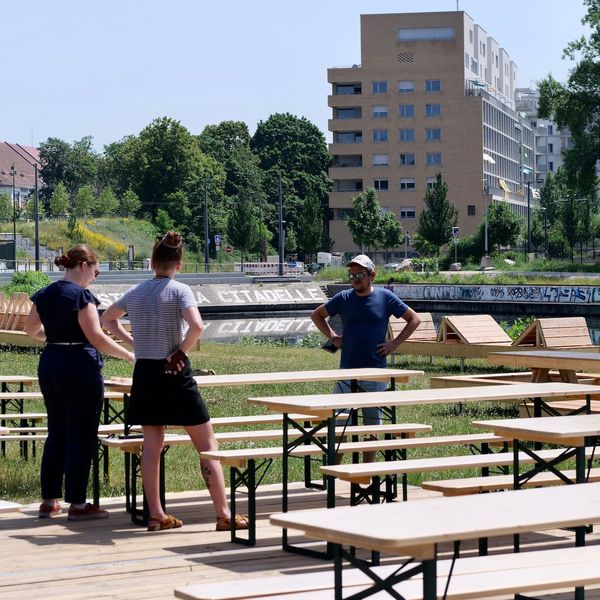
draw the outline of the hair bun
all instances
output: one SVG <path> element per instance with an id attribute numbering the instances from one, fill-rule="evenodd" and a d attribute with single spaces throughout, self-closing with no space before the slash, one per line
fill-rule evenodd
<path id="1" fill-rule="evenodd" d="M 57 266 L 66 266 L 69 262 L 69 258 L 64 254 L 61 255 L 55 258 L 54 263 Z"/>
<path id="2" fill-rule="evenodd" d="M 182 243 L 182 235 L 174 231 L 169 231 L 162 237 L 161 243 L 168 248 L 177 249 L 181 247 Z"/>

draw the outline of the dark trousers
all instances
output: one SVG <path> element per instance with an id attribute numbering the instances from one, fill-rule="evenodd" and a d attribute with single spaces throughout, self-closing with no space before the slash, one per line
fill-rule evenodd
<path id="1" fill-rule="evenodd" d="M 91 463 L 97 442 L 97 434 L 103 399 L 103 382 L 101 374 L 101 358 L 93 348 L 58 346 L 47 346 L 42 354 L 38 371 L 40 388 L 43 395 L 48 417 L 48 437 L 44 447 L 41 468 L 41 493 L 43 499 L 62 498 L 64 476 L 64 500 L 70 503 L 85 503 Z"/>

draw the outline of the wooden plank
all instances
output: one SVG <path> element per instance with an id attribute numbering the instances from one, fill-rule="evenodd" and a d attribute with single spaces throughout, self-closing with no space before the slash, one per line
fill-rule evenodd
<path id="1" fill-rule="evenodd" d="M 446 496 L 451 496 L 513 489 L 515 476 L 511 475 L 494 475 L 483 477 L 473 477 L 422 482 L 420 486 L 427 490 L 440 492 Z M 551 472 L 543 472 L 522 483 L 520 487 L 532 487 L 560 485 L 565 483 Z M 586 473 L 586 482 L 600 481 L 600 469 L 595 468 Z M 562 473 L 574 483 L 576 482 L 576 470 L 563 470 Z"/>

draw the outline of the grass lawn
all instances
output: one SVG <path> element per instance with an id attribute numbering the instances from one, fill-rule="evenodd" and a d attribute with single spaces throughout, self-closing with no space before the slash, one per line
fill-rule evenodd
<path id="1" fill-rule="evenodd" d="M 199 351 L 190 353 L 193 368 L 212 368 L 217 374 L 327 369 L 338 367 L 338 357 L 313 348 L 244 344 L 228 344 L 204 343 Z M 466 406 L 459 415 L 452 404 L 416 408 L 410 407 L 398 411 L 398 421 L 431 424 L 435 435 L 449 435 L 470 432 L 470 422 L 475 419 L 516 416 L 516 405 L 474 404 Z M 246 399 L 250 395 L 259 396 L 329 392 L 333 387 L 331 383 L 292 384 L 208 388 L 202 391 L 212 417 L 261 413 L 261 409 L 247 404 Z M 25 461 L 20 458 L 18 444 L 10 443 L 6 457 L 0 457 L 0 499 L 21 502 L 33 502 L 39 498 L 39 475 L 40 451 L 37 458 Z M 167 491 L 180 491 L 196 489 L 205 486 L 200 476 L 197 454 L 190 448 L 176 447 L 170 449 L 166 457 L 167 473 Z M 428 358 L 416 357 L 399 358 L 398 367 L 425 370 L 425 376 L 413 378 L 408 388 L 428 388 L 430 376 L 459 373 L 459 361 L 454 359 L 435 358 L 431 365 Z M 12 351 L 5 348 L 0 350 L 0 374 L 36 375 L 39 354 L 29 350 Z M 105 483 L 101 493 L 103 497 L 124 495 L 124 475 L 122 459 L 118 452 L 112 451 L 110 483 Z M 105 377 L 131 375 L 132 366 L 118 360 L 107 357 L 104 372 Z M 464 448 L 432 448 L 412 452 L 411 457 L 422 457 L 464 452 Z M 483 361 L 472 360 L 466 367 L 468 374 L 496 371 Z M 263 482 L 268 483 L 280 481 L 281 466 L 276 461 Z M 43 404 L 29 401 L 24 408 L 26 412 L 45 411 Z M 292 467 L 292 477 L 297 480 L 303 479 L 299 460 L 297 467 Z M 440 477 L 468 476 L 468 471 L 441 473 Z M 422 478 L 413 475 L 408 482 L 418 484 Z M 429 480 L 437 474 L 426 474 Z"/>

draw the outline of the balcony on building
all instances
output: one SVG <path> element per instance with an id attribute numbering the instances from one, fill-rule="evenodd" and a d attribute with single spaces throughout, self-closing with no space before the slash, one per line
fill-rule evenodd
<path id="1" fill-rule="evenodd" d="M 362 192 L 363 188 L 363 183 L 362 179 L 339 179 L 333 181 L 333 192 Z"/>
<path id="2" fill-rule="evenodd" d="M 362 135 L 362 131 L 333 131 L 333 143 L 329 148 L 335 148 L 337 144 L 343 145 L 352 144 L 362 144 L 363 139 Z M 336 152 L 332 152 L 332 154 L 336 154 Z"/>

